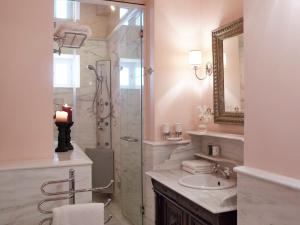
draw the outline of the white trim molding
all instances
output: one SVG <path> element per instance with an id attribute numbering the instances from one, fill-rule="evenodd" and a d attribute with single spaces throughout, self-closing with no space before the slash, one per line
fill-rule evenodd
<path id="1" fill-rule="evenodd" d="M 259 169 L 254 168 L 246 166 L 238 166 L 240 167 L 235 167 L 234 170 L 236 172 L 239 174 L 247 175 L 253 177 L 269 182 L 287 187 L 295 190 L 300 191 L 300 180 L 293 178 L 277 174 Z"/>

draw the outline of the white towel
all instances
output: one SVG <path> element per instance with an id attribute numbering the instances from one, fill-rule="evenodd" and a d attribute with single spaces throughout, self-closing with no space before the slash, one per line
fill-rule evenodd
<path id="1" fill-rule="evenodd" d="M 208 174 L 212 173 L 212 169 L 204 170 L 200 170 L 192 169 L 188 167 L 184 167 L 183 165 L 182 170 L 183 170 L 189 173 L 194 174 Z"/>
<path id="2" fill-rule="evenodd" d="M 102 203 L 86 203 L 88 204 L 83 204 L 67 205 L 59 207 L 53 209 L 53 221 L 52 225 L 86 225 L 84 224 L 93 225 L 104 225 L 104 204 Z"/>
<path id="3" fill-rule="evenodd" d="M 211 162 L 204 160 L 187 160 L 182 162 L 182 166 L 187 167 L 193 169 L 197 169 L 208 168 L 212 167 L 213 164 Z"/>

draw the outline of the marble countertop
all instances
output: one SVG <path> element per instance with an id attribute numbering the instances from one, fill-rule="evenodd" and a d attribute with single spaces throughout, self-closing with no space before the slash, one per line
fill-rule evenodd
<path id="1" fill-rule="evenodd" d="M 219 213 L 232 211 L 237 209 L 236 200 L 236 195 L 237 191 L 235 187 L 229 189 L 219 190 L 204 190 L 196 189 L 185 187 L 179 184 L 178 180 L 183 177 L 191 174 L 181 170 L 162 170 L 158 171 L 154 171 L 146 172 L 147 175 L 186 198 L 211 212 L 215 214 Z"/>
<path id="2" fill-rule="evenodd" d="M 146 141 L 146 140 L 142 143 L 155 146 L 162 146 L 177 145 L 183 145 L 191 143 L 191 140 L 187 140 L 175 141 Z"/>
<path id="3" fill-rule="evenodd" d="M 54 152 L 53 157 L 52 159 L 46 160 L 30 160 L 14 162 L 1 163 L 0 168 L 0 172 L 3 171 L 13 170 L 30 169 L 46 168 L 55 167 L 77 166 L 86 165 L 92 165 L 92 161 L 89 158 L 84 152 L 76 143 L 72 143 L 73 147 L 74 145 L 74 150 L 73 150 L 66 152 L 58 153 Z"/>
<path id="4" fill-rule="evenodd" d="M 220 132 L 208 131 L 204 132 L 196 131 L 187 131 L 187 134 L 197 136 L 204 136 L 215 137 L 228 139 L 237 140 L 244 142 L 244 135 L 239 134 L 235 134 Z"/>

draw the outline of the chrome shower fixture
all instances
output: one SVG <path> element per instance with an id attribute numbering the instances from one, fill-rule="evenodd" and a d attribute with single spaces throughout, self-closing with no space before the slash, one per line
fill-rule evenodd
<path id="1" fill-rule="evenodd" d="M 86 67 L 90 70 L 96 71 L 96 70 L 95 66 L 91 65 L 89 65 Z"/>
<path id="2" fill-rule="evenodd" d="M 102 76 L 99 76 L 99 75 L 95 67 L 96 66 L 90 65 L 88 65 L 87 68 L 92 71 L 94 71 L 95 74 L 97 79 L 98 80 L 102 79 Z"/>

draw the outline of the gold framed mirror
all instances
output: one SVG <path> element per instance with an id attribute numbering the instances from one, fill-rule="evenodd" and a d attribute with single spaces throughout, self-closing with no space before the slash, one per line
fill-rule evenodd
<path id="1" fill-rule="evenodd" d="M 213 63 L 213 74 L 214 110 L 214 119 L 215 123 L 244 124 L 244 57 L 243 25 L 243 18 L 241 18 L 217 29 L 212 32 Z"/>

